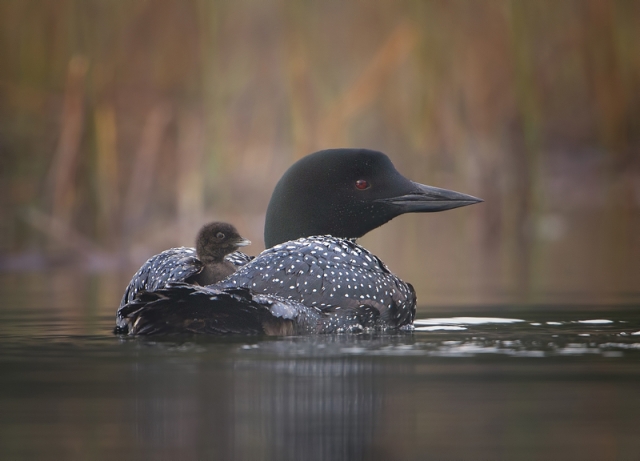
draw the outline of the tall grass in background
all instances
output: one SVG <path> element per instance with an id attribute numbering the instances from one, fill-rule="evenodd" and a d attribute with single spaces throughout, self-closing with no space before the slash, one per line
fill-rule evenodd
<path id="1" fill-rule="evenodd" d="M 640 269 L 640 53 L 640 2 L 599 0 L 336 2 L 167 0 L 114 2 L 99 0 L 5 0 L 0 3 L 0 253 L 9 270 L 52 267 L 63 263 L 97 268 L 135 266 L 151 254 L 172 245 L 190 244 L 199 225 L 210 219 L 229 219 L 260 248 L 264 212 L 273 186 L 287 166 L 309 152 L 328 147 L 363 146 L 388 152 L 399 169 L 414 180 L 478 195 L 487 203 L 441 215 L 401 217 L 362 240 L 422 293 L 442 293 L 441 297 L 421 299 L 468 301 L 480 290 L 511 293 L 535 303 L 543 291 L 625 292 L 634 289 Z"/>

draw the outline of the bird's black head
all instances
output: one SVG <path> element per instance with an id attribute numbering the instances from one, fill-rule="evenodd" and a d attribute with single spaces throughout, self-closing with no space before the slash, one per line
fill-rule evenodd
<path id="1" fill-rule="evenodd" d="M 276 186 L 267 210 L 265 226 L 265 246 L 270 247 L 289 240 L 316 235 L 331 235 L 344 238 L 357 238 L 378 227 L 397 216 L 405 213 L 442 211 L 483 201 L 468 195 L 415 183 L 400 174 L 385 154 L 367 149 L 331 149 L 314 153 L 301 159 L 287 170 Z"/>
<path id="2" fill-rule="evenodd" d="M 213 222 L 203 226 L 198 233 L 196 240 L 196 250 L 198 258 L 204 263 L 207 264 L 223 261 L 224 256 L 238 249 L 239 247 L 249 245 L 251 241 L 242 238 L 234 226 L 228 223 L 220 222 Z"/>

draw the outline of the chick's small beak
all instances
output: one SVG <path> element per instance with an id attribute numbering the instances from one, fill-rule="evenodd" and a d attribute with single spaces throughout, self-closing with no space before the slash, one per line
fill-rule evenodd
<path id="1" fill-rule="evenodd" d="M 241 247 L 247 246 L 251 244 L 251 241 L 243 238 L 234 243 L 236 246 Z"/>

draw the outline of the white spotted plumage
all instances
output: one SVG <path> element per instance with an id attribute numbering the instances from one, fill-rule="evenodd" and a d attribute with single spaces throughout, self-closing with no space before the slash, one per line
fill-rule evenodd
<path id="1" fill-rule="evenodd" d="M 320 306 L 323 311 L 331 311 L 341 307 L 354 308 L 369 306 L 379 311 L 382 323 L 386 324 L 390 322 L 396 327 L 412 322 L 415 311 L 415 294 L 409 286 L 389 271 L 385 264 L 365 249 L 351 241 L 329 236 L 305 237 L 263 251 L 256 259 L 242 267 L 220 285 L 250 288 L 258 293 L 272 294 L 310 306 Z"/>
<path id="2" fill-rule="evenodd" d="M 120 307 L 133 300 L 140 291 L 154 291 L 165 287 L 168 283 L 177 282 L 186 282 L 191 277 L 202 270 L 203 264 L 197 259 L 195 248 L 179 247 L 166 250 L 148 259 L 132 278 L 121 301 Z M 242 266 L 253 258 L 237 251 L 224 257 L 237 266 Z"/>

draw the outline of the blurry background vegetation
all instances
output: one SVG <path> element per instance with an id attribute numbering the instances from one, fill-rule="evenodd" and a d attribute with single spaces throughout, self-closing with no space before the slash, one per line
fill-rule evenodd
<path id="1" fill-rule="evenodd" d="M 198 226 L 211 219 L 232 221 L 254 243 L 249 252 L 261 251 L 264 214 L 274 184 L 293 161 L 316 150 L 332 147 L 367 147 L 387 152 L 402 173 L 414 180 L 483 197 L 486 203 L 438 214 L 402 216 L 363 238 L 361 243 L 381 257 L 396 273 L 416 286 L 420 304 L 448 306 L 489 303 L 622 302 L 640 288 L 640 4 L 633 0 L 322 1 L 252 0 L 1 0 L 0 5 L 0 261 L 4 291 L 22 277 L 31 277 L 30 287 L 50 300 L 52 287 L 63 286 L 76 293 L 99 291 L 100 302 L 114 309 L 131 274 L 147 257 L 171 246 L 191 245 Z M 78 282 L 77 269 L 89 274 L 90 281 Z"/>

